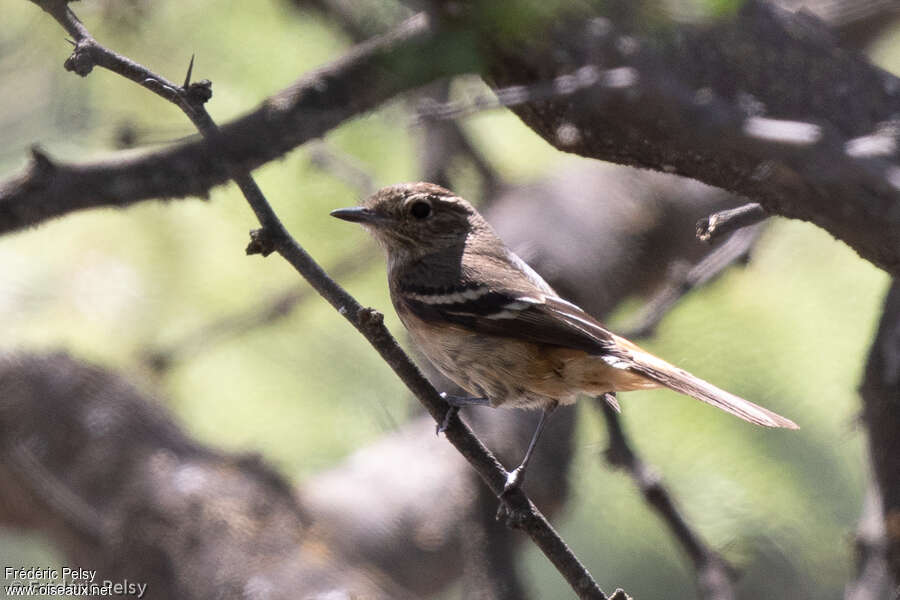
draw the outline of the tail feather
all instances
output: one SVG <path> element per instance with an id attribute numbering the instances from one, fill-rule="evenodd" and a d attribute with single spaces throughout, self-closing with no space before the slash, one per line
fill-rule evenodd
<path id="1" fill-rule="evenodd" d="M 621 362 L 626 363 L 628 369 L 656 382 L 663 386 L 710 404 L 749 422 L 762 426 L 798 429 L 797 425 L 792 421 L 767 409 L 721 389 L 646 352 L 616 335 L 616 342 L 626 342 L 620 346 L 627 350 L 627 359 Z"/>

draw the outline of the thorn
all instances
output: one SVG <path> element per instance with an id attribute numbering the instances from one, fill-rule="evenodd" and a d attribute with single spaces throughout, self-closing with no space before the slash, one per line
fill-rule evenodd
<path id="1" fill-rule="evenodd" d="M 32 157 L 34 171 L 40 174 L 45 175 L 51 172 L 55 169 L 55 165 L 47 154 L 38 146 L 34 145 L 30 149 Z"/>
<path id="2" fill-rule="evenodd" d="M 68 38 L 65 38 L 65 41 L 71 44 L 73 47 L 77 47 L 77 43 L 74 41 Z"/>
<path id="3" fill-rule="evenodd" d="M 192 71 L 193 70 L 195 54 L 192 53 L 184 83 L 182 88 L 187 89 L 189 86 L 191 81 Z"/>
<path id="4" fill-rule="evenodd" d="M 212 84 L 209 80 L 204 79 L 191 84 L 186 89 L 186 94 L 189 100 L 192 104 L 199 105 L 206 103 L 212 96 L 212 92 L 211 88 Z"/>
<path id="5" fill-rule="evenodd" d="M 275 244 L 265 229 L 261 228 L 252 230 L 250 232 L 251 241 L 246 248 L 246 255 L 261 254 L 264 258 L 276 250 Z"/>

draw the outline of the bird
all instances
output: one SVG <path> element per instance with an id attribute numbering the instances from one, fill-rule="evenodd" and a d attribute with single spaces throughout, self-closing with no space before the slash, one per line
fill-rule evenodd
<path id="1" fill-rule="evenodd" d="M 385 251 L 391 301 L 410 338 L 436 368 L 471 396 L 442 395 L 450 405 L 443 427 L 462 405 L 483 405 L 542 410 L 541 417 L 520 464 L 507 474 L 504 494 L 522 485 L 529 462 L 549 416 L 558 406 L 574 403 L 580 394 L 603 397 L 619 412 L 617 392 L 665 387 L 719 408 L 748 422 L 765 427 L 798 429 L 793 421 L 717 387 L 669 363 L 616 334 L 578 306 L 560 297 L 539 274 L 507 247 L 487 221 L 467 200 L 436 184 L 419 182 L 393 185 L 378 190 L 358 206 L 333 210 L 331 216 L 362 225 Z"/>

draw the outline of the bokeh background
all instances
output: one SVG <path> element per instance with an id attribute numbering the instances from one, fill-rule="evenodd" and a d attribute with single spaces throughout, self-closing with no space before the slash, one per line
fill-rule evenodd
<path id="1" fill-rule="evenodd" d="M 179 358 L 163 372 L 152 370 L 145 357 L 217 319 L 254 306 L 284 290 L 304 285 L 284 260 L 245 255 L 244 248 L 256 219 L 231 184 L 202 199 L 142 203 L 126 210 L 91 210 L 0 238 L 0 318 L 3 350 L 67 350 L 75 356 L 123 371 L 163 397 L 188 433 L 215 447 L 257 451 L 298 485 L 405 423 L 416 410 L 403 385 L 350 325 L 321 299 L 313 298 L 286 317 Z M 780 219 L 765 230 L 748 263 L 685 298 L 643 346 L 671 361 L 797 421 L 802 429 L 791 435 L 773 435 L 667 392 L 632 393 L 622 398 L 623 419 L 643 457 L 661 472 L 685 513 L 703 536 L 764 590 L 778 589 L 782 598 L 840 598 L 852 571 L 852 543 L 867 477 L 857 387 L 889 277 L 812 225 Z M 214 81 L 210 112 L 220 123 L 240 115 L 302 74 L 341 55 L 351 42 L 343 31 L 314 11 L 301 10 L 286 0 L 247 2 L 130 1 L 80 2 L 76 9 L 100 41 L 176 81 L 181 79 L 193 52 L 195 77 Z M 59 160 L 88 161 L 133 145 L 136 152 L 194 135 L 180 111 L 136 86 L 100 69 L 84 80 L 61 69 L 70 49 L 59 26 L 31 3 L 6 1 L 0 35 L 0 173 L 4 179 L 21 170 L 34 143 Z M 621 586 L 636 598 L 691 598 L 696 593 L 688 563 L 625 475 L 609 470 L 600 456 L 607 440 L 601 418 L 585 405 L 580 409 L 569 502 L 554 524 L 605 589 Z M 318 166 L 310 149 L 303 147 L 257 171 L 258 182 L 294 236 L 326 267 L 361 249 L 378 252 L 363 231 L 328 217 L 329 210 L 358 203 L 360 190 Z M 405 103 L 399 100 L 330 132 L 324 143 L 371 175 L 376 186 L 420 178 L 420 132 Z M 507 183 L 528 183 L 588 161 L 556 151 L 502 108 L 463 118 L 459 123 Z M 363 303 L 383 310 L 392 332 L 403 330 L 390 307 L 383 264 L 377 257 L 341 282 Z M 48 539 L 0 528 L 0 564 L 56 564 L 61 560 Z M 536 549 L 526 545 L 523 571 L 536 598 L 568 597 L 566 584 Z M 884 32 L 867 51 L 873 60 L 892 72 L 900 72 L 900 27 Z M 477 174 L 463 166 L 452 171 L 454 186 L 477 202 L 483 200 Z M 625 328 L 642 300 L 625 301 L 609 322 Z M 469 79 L 450 88 L 469 92 L 480 84 Z"/>

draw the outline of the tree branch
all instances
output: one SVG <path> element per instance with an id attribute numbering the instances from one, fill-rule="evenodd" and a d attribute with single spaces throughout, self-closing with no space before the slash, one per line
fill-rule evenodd
<path id="1" fill-rule="evenodd" d="M 253 232 L 248 254 L 277 252 L 364 336 L 438 423 L 442 422 L 449 407 L 405 353 L 383 324 L 383 316 L 375 310 L 363 307 L 328 275 L 287 231 L 245 167 L 232 162 L 227 152 L 210 156 L 228 176 L 236 181 L 263 228 Z M 90 48 L 90 52 L 70 60 L 87 74 L 86 60 L 129 78 L 136 72 L 160 83 L 145 87 L 178 105 L 195 125 L 211 148 L 223 148 L 225 143 L 221 132 L 205 110 L 204 104 L 211 94 L 208 82 L 189 85 L 190 69 L 184 87 L 176 86 L 108 50 L 94 40 L 83 26 L 69 31 L 76 37 L 76 56 L 80 46 Z M 581 599 L 607 599 L 590 574 L 524 493 L 517 490 L 504 496 L 504 501 L 518 518 L 515 525 L 525 531 L 550 560 Z M 458 417 L 453 416 L 445 435 L 474 468 L 498 498 L 503 494 L 507 471 Z M 68 29 L 78 21 L 63 0 L 33 0 Z M 319 98 L 325 108 L 329 105 L 327 96 Z"/>
<path id="2" fill-rule="evenodd" d="M 829 32 L 811 16 L 790 13 L 756 0 L 747 0 L 740 15 L 702 25 L 668 23 L 649 32 L 642 31 L 630 8 L 611 16 L 587 12 L 570 19 L 558 14 L 521 38 L 510 39 L 483 2 L 446 2 L 444 20 L 451 25 L 437 34 L 418 16 L 388 35 L 358 47 L 343 60 L 318 71 L 265 103 L 260 109 L 224 127 L 221 148 L 212 149 L 198 141 L 137 158 L 121 158 L 80 166 L 57 165 L 36 159 L 25 173 L 0 185 L 0 234 L 76 209 L 104 205 L 122 206 L 151 197 L 177 197 L 203 193 L 228 178 L 212 155 L 220 151 L 228 163 L 248 171 L 399 92 L 440 77 L 481 68 L 495 86 L 508 91 L 502 98 L 531 127 L 562 151 L 685 175 L 733 191 L 760 203 L 770 213 L 813 222 L 849 244 L 866 259 L 895 274 L 900 274 L 900 172 L 894 115 L 900 112 L 900 81 L 855 55 L 841 50 Z M 447 43 L 466 50 L 464 64 L 445 64 Z M 545 91 L 521 101 L 521 91 L 532 88 Z M 409 69 L 388 69 L 388 65 L 408 65 Z"/>
<path id="3" fill-rule="evenodd" d="M 760 222 L 766 219 L 768 215 L 759 203 L 750 203 L 739 207 L 715 213 L 697 222 L 697 237 L 703 241 L 711 241 L 723 235 Z"/>
<path id="4" fill-rule="evenodd" d="M 882 514 L 885 525 L 885 543 L 887 566 L 895 582 L 900 582 L 900 475 L 900 438 L 897 434 L 900 429 L 900 280 L 895 279 L 885 300 L 883 313 L 876 336 L 871 348 L 860 390 L 863 398 L 863 417 L 869 433 L 869 451 L 878 488 L 881 494 Z"/>
<path id="5" fill-rule="evenodd" d="M 422 15 L 411 18 L 387 34 L 355 47 L 344 57 L 299 79 L 295 84 L 266 100 L 254 111 L 223 126 L 219 145 L 211 146 L 207 140 L 196 140 L 138 156 L 121 153 L 101 161 L 72 165 L 55 162 L 36 149 L 26 171 L 0 183 L 0 234 L 17 230 L 78 210 L 102 206 L 125 207 L 143 200 L 207 195 L 211 188 L 229 181 L 227 164 L 246 173 L 321 135 L 353 116 L 369 110 L 400 93 L 446 75 L 473 70 L 469 38 L 461 31 L 450 29 L 437 31 Z M 87 33 L 61 0 L 36 2 L 76 34 L 76 51 L 64 66 L 77 72 L 89 72 L 89 65 L 121 68 L 123 75 L 168 100 L 177 86 L 114 53 L 99 55 L 95 43 L 83 37 Z M 449 46 L 460 49 L 451 56 L 441 50 Z"/>
<path id="6" fill-rule="evenodd" d="M 556 13 L 551 19 L 532 14 L 531 29 L 512 34 L 491 19 L 490 3 L 474 0 L 464 3 L 446 0 L 447 10 L 475 28 L 486 46 L 487 74 L 493 87 L 508 90 L 558 82 L 560 90 L 571 89 L 573 82 L 619 72 L 618 85 L 594 85 L 567 95 L 518 104 L 512 109 L 524 122 L 557 148 L 584 156 L 680 174 L 735 192 L 761 204 L 770 213 L 812 222 L 853 247 L 860 255 L 895 275 L 900 275 L 900 162 L 894 117 L 900 110 L 900 81 L 854 53 L 842 50 L 824 25 L 809 15 L 789 13 L 762 1 L 748 0 L 737 15 L 702 24 L 648 23 L 638 17 L 642 3 L 596 3 L 589 6 L 617 7 L 606 13 L 581 6 L 568 16 Z"/>
<path id="7" fill-rule="evenodd" d="M 604 416 L 608 433 L 609 445 L 605 453 L 606 460 L 611 466 L 624 469 L 630 476 L 650 507 L 655 511 L 693 563 L 700 597 L 705 600 L 735 600 L 737 596 L 734 587 L 734 569 L 724 558 L 708 547 L 702 539 L 691 527 L 676 506 L 673 499 L 655 471 L 638 457 L 632 449 L 621 425 L 617 411 L 602 397 L 596 397 L 594 403 Z"/>

